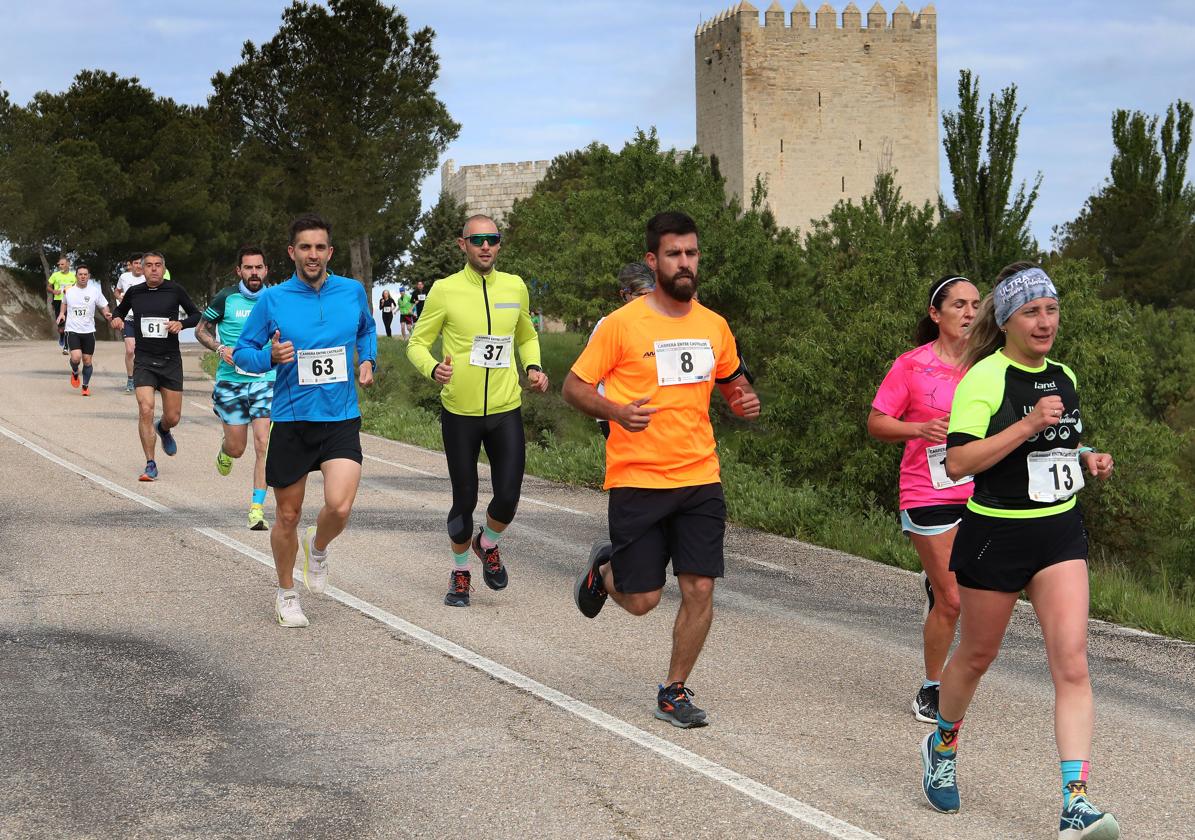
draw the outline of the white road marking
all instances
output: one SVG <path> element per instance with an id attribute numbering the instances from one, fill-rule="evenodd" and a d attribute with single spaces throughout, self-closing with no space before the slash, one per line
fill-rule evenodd
<path id="1" fill-rule="evenodd" d="M 335 587 L 329 587 L 325 595 L 422 643 L 513 687 L 532 695 L 624 739 L 643 747 L 681 766 L 722 784 L 838 840 L 883 840 L 878 836 L 633 725 L 384 610 Z M 0 433 L 46 459 L 119 495 L 160 513 L 173 514 L 177 512 L 149 498 L 129 490 L 56 455 L 0 424 Z M 274 569 L 272 557 L 213 529 L 195 526 L 195 531 L 269 568 Z"/>

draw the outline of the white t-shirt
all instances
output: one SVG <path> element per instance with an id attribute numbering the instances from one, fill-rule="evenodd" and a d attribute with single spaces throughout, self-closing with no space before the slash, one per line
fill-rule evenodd
<path id="1" fill-rule="evenodd" d="M 116 288 L 120 293 L 121 298 L 132 287 L 145 282 L 145 275 L 137 276 L 133 275 L 129 270 L 120 275 Z M 129 315 L 133 314 L 131 309 Z"/>
<path id="2" fill-rule="evenodd" d="M 95 332 L 95 312 L 97 308 L 107 307 L 108 303 L 99 284 L 95 281 L 90 281 L 84 289 L 76 285 L 65 289 L 63 296 L 63 307 L 66 314 L 65 331 L 74 333 L 87 334 Z"/>

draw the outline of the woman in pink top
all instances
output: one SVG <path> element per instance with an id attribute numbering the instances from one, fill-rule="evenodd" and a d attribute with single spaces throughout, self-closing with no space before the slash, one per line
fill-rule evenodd
<path id="1" fill-rule="evenodd" d="M 923 630 L 924 682 L 911 706 L 918 721 L 937 723 L 939 680 L 954 635 L 959 613 L 959 597 L 955 577 L 948 567 L 956 529 L 972 489 L 970 476 L 954 483 L 945 473 L 945 442 L 954 389 L 965 372 L 959 365 L 967 339 L 967 328 L 975 318 L 980 300 L 977 288 L 965 278 L 951 274 L 936 281 L 929 294 L 928 311 L 916 328 L 917 347 L 897 357 L 874 398 L 868 421 L 868 433 L 880 441 L 905 444 L 900 470 L 900 516 L 903 531 L 908 534 L 921 560 L 927 601 Z"/>

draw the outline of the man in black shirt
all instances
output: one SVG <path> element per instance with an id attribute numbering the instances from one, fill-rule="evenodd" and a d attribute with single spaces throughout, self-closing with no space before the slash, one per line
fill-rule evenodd
<path id="1" fill-rule="evenodd" d="M 178 335 L 184 328 L 197 326 L 202 315 L 181 285 L 164 280 L 165 265 L 162 253 L 150 251 L 143 256 L 142 265 L 145 282 L 129 289 L 116 308 L 113 328 L 123 330 L 123 318 L 132 309 L 135 320 L 134 383 L 139 412 L 139 434 L 147 462 L 140 481 L 154 481 L 158 474 L 155 458 L 155 434 L 161 438 L 164 452 L 171 457 L 177 452 L 177 445 L 170 431 L 181 419 L 183 374 Z M 162 393 L 162 418 L 154 424 L 155 391 Z M 187 315 L 179 321 L 180 307 Z"/>

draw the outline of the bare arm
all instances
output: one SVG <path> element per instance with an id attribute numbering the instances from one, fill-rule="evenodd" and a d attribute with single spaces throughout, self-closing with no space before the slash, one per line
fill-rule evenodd
<path id="1" fill-rule="evenodd" d="M 730 381 L 716 383 L 720 392 L 732 410 L 734 414 L 745 419 L 757 419 L 760 413 L 761 405 L 759 398 L 745 375 L 739 375 Z"/>
<path id="2" fill-rule="evenodd" d="M 597 393 L 596 386 L 586 382 L 570 370 L 563 385 L 562 395 L 566 402 L 586 414 L 594 418 L 616 422 L 631 432 L 641 431 L 649 425 L 651 416 L 658 410 L 644 406 L 651 397 L 644 397 L 622 406 Z"/>
<path id="3" fill-rule="evenodd" d="M 1047 428 L 1058 423 L 1063 406 L 1061 398 L 1055 395 L 1041 398 L 1030 413 L 1018 421 L 994 436 L 947 448 L 945 467 L 948 476 L 956 481 L 969 475 L 976 475 L 989 469 L 1030 438 Z"/>
<path id="4" fill-rule="evenodd" d="M 867 422 L 867 430 L 872 437 L 880 441 L 890 443 L 902 443 L 919 438 L 938 445 L 945 441 L 948 425 L 949 415 L 920 423 L 906 422 L 890 416 L 872 407 Z"/>

